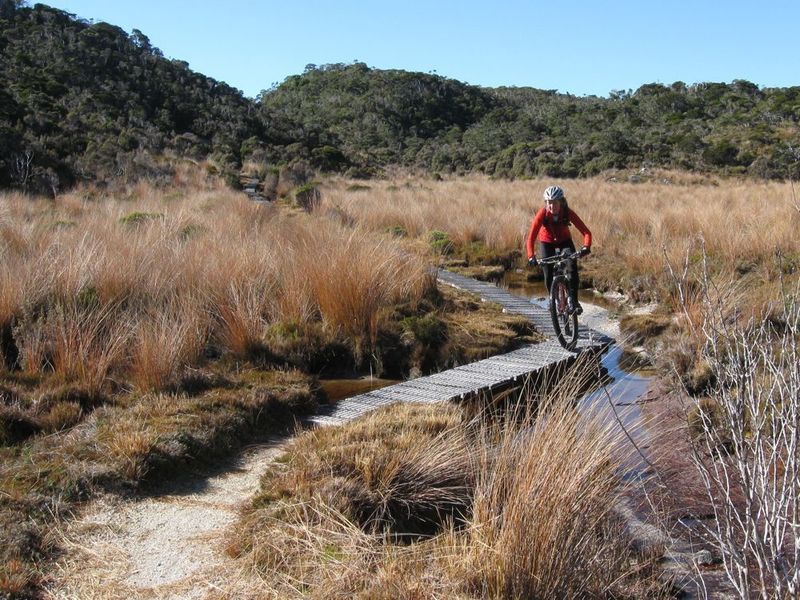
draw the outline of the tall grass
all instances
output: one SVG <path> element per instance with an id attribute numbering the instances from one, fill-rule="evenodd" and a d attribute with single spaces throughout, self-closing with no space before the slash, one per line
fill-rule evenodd
<path id="1" fill-rule="evenodd" d="M 66 304 L 57 306 L 48 316 L 46 334 L 51 344 L 50 365 L 58 378 L 67 383 L 77 382 L 91 393 L 96 394 L 101 391 L 112 367 L 121 359 L 129 333 L 123 322 L 116 320 L 117 309 L 113 304 L 101 307 Z"/>
<path id="2" fill-rule="evenodd" d="M 541 195 L 546 185 L 557 184 L 564 186 L 570 205 L 591 229 L 594 237 L 593 255 L 585 263 L 595 281 L 601 286 L 637 288 L 642 294 L 666 296 L 670 291 L 670 279 L 664 275 L 664 255 L 673 263 L 680 263 L 688 250 L 692 260 L 699 258 L 701 238 L 717 272 L 750 277 L 757 289 L 775 279 L 780 268 L 775 258 L 777 252 L 784 256 L 783 270 L 797 270 L 799 257 L 796 235 L 800 219 L 789 183 L 709 180 L 698 180 L 674 173 L 663 173 L 649 181 L 634 183 L 598 178 L 566 181 L 543 179 L 508 182 L 476 177 L 437 181 L 411 179 L 372 183 L 370 191 L 348 192 L 348 181 L 328 183 L 323 196 L 323 208 L 342 210 L 370 229 L 381 230 L 400 227 L 411 237 L 423 237 L 432 230 L 445 231 L 456 245 L 479 241 L 495 253 L 522 251 L 532 216 L 542 206 Z"/>
<path id="3" fill-rule="evenodd" d="M 622 444 L 617 431 L 598 418 L 580 415 L 567 404 L 559 403 L 540 413 L 535 423 L 524 419 L 519 425 L 507 425 L 491 455 L 484 458 L 469 530 L 470 539 L 468 560 L 473 576 L 473 585 L 491 598 L 576 598 L 597 596 L 610 591 L 626 569 L 627 551 L 621 524 L 613 518 L 613 509 L 624 491 L 619 479 L 618 452 Z"/>
<path id="4" fill-rule="evenodd" d="M 286 459 L 271 469 L 263 481 L 264 488 L 228 546 L 264 584 L 258 591 L 266 596 L 293 598 L 562 598 L 667 596 L 646 557 L 636 555 L 613 507 L 627 491 L 623 479 L 628 451 L 622 433 L 605 414 L 577 411 L 562 387 L 534 412 L 521 410 L 498 421 L 493 414 L 459 423 L 459 410 L 452 407 L 400 407 L 368 416 L 342 428 L 305 433 L 291 445 Z M 518 399 L 521 406 L 530 406 L 534 398 L 524 395 Z"/>
<path id="5" fill-rule="evenodd" d="M 139 316 L 139 322 L 133 326 L 133 340 L 130 346 L 130 378 L 140 389 L 149 390 L 164 389 L 177 380 L 182 367 L 197 363 L 207 342 L 208 328 L 201 301 L 189 295 L 174 298 L 164 306 L 151 309 Z"/>
<path id="6" fill-rule="evenodd" d="M 340 337 L 365 354 L 374 342 L 378 311 L 388 303 L 418 299 L 429 284 L 421 258 L 404 254 L 394 242 L 363 230 L 353 230 L 312 215 L 280 214 L 278 210 L 249 203 L 242 195 L 218 188 L 162 191 L 144 184 L 100 200 L 83 189 L 50 201 L 5 194 L 0 200 L 0 253 L 4 266 L 0 279 L 0 331 L 5 331 L 2 352 L 31 374 L 51 375 L 98 390 L 112 379 L 130 380 L 143 390 L 168 387 L 183 367 L 197 364 L 210 344 L 220 352 L 242 357 L 265 341 L 272 324 L 320 322 L 331 338 Z"/>

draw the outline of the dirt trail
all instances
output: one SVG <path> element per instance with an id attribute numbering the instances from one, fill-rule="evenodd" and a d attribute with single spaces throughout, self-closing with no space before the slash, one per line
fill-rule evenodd
<path id="1" fill-rule="evenodd" d="M 202 598 L 214 590 L 229 589 L 239 575 L 237 566 L 224 552 L 224 532 L 237 518 L 240 507 L 258 490 L 259 478 L 269 463 L 282 452 L 285 440 L 248 447 L 235 459 L 206 472 L 189 474 L 178 481 L 165 482 L 162 490 L 156 490 L 148 497 L 133 501 L 107 496 L 90 503 L 76 520 L 67 526 L 60 541 L 66 553 L 51 572 L 52 581 L 46 590 L 47 597 L 60 599 L 125 598 L 191 599 Z"/>

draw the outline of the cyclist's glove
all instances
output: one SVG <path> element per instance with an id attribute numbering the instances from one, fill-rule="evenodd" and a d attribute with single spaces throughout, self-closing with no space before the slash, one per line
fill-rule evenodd
<path id="1" fill-rule="evenodd" d="M 535 256 L 534 256 L 528 259 L 528 266 L 531 267 L 537 266 L 538 262 Z"/>
<path id="2" fill-rule="evenodd" d="M 580 254 L 581 257 L 588 255 L 591 251 L 589 247 L 587 246 L 583 246 L 580 250 L 579 254 Z"/>

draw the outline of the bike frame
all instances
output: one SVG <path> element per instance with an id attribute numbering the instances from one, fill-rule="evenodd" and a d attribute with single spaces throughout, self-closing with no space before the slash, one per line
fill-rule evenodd
<path id="1" fill-rule="evenodd" d="M 577 344 L 578 336 L 578 318 L 576 313 L 568 308 L 570 291 L 572 283 L 571 269 L 566 268 L 581 256 L 579 251 L 570 253 L 568 249 L 563 249 L 554 256 L 540 260 L 538 264 L 552 265 L 554 270 L 549 296 L 549 308 L 554 330 L 559 343 L 568 350 L 573 350 Z"/>

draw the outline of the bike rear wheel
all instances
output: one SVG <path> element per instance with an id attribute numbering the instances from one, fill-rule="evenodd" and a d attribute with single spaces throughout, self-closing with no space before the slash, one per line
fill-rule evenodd
<path id="1" fill-rule="evenodd" d="M 571 350 L 575 347 L 578 337 L 578 323 L 577 314 L 569 311 L 569 290 L 566 278 L 557 276 L 553 280 L 550 291 L 550 296 L 549 307 L 553 326 L 559 343 L 566 349 Z"/>

